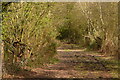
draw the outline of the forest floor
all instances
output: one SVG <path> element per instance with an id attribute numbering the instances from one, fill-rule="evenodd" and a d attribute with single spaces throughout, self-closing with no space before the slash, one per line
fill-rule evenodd
<path id="1" fill-rule="evenodd" d="M 66 44 L 67 45 L 62 46 L 57 49 L 58 54 L 56 55 L 56 58 L 60 59 L 59 60 L 59 62 L 55 64 L 46 64 L 45 66 L 38 68 L 31 69 L 30 71 L 21 72 L 19 75 L 15 76 L 17 79 L 17 77 L 26 78 L 81 78 L 85 79 L 90 78 L 118 78 L 117 70 L 118 68 L 117 64 L 114 60 L 113 62 L 113 58 L 111 57 L 106 56 L 100 53 L 99 53 L 92 51 L 87 51 L 84 49 L 77 49 L 77 46 L 76 48 L 70 47 L 70 46 Z"/>

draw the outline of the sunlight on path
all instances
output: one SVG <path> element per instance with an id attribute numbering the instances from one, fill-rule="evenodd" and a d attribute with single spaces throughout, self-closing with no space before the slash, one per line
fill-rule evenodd
<path id="1" fill-rule="evenodd" d="M 72 52 L 71 51 L 73 52 L 76 51 L 74 52 L 78 51 L 76 52 L 81 51 L 85 51 L 87 49 L 74 49 L 76 50 L 67 49 L 61 50 L 63 49 L 59 50 L 61 49 L 58 50 L 56 51 L 67 52 L 65 51 L 70 52 L 68 51 Z"/>

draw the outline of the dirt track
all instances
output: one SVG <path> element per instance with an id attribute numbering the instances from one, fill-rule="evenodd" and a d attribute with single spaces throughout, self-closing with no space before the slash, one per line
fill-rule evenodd
<path id="1" fill-rule="evenodd" d="M 58 50 L 58 54 L 57 56 L 60 61 L 59 63 L 50 65 L 50 64 L 43 68 L 38 68 L 31 70 L 37 73 L 38 74 L 34 76 L 37 77 L 41 77 L 45 78 L 43 77 L 52 78 L 101 78 L 99 77 L 104 78 L 111 78 L 111 75 L 109 73 L 109 69 L 106 68 L 104 64 L 99 61 L 96 57 L 100 57 L 103 55 L 94 55 L 90 54 L 90 51 L 89 53 L 84 51 L 85 50 Z"/>
<path id="2" fill-rule="evenodd" d="M 59 53 L 55 56 L 59 59 L 59 62 L 55 64 L 48 64 L 41 68 L 35 68 L 30 71 L 28 71 L 21 73 L 20 77 L 23 78 L 84 78 L 82 79 L 91 78 L 113 78 L 113 77 L 110 73 L 110 69 L 107 67 L 106 67 L 105 63 L 100 60 L 101 57 L 109 58 L 109 57 L 93 52 L 89 52 L 84 50 L 86 49 L 74 49 L 58 48 L 57 52 Z"/>

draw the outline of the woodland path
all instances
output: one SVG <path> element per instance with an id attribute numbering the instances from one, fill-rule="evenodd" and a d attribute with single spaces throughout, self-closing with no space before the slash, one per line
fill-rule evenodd
<path id="1" fill-rule="evenodd" d="M 95 54 L 92 53 L 94 52 L 90 52 L 83 50 L 85 49 L 74 49 L 74 50 L 69 48 L 69 46 L 65 47 L 67 46 L 63 46 L 59 48 L 58 48 L 57 52 L 59 53 L 55 56 L 59 59 L 59 63 L 53 64 L 49 64 L 42 68 L 36 68 L 31 71 L 38 73 L 37 74 L 33 76 L 35 77 L 39 78 L 110 78 L 112 77 L 110 73 L 108 72 L 110 71 L 99 59 L 100 57 L 104 57 L 103 55 Z M 31 75 L 32 77 L 33 75 L 33 74 Z"/>
<path id="2" fill-rule="evenodd" d="M 59 62 L 55 64 L 48 64 L 43 67 L 39 68 L 35 68 L 33 69 L 29 72 L 26 71 L 26 72 L 21 73 L 21 78 L 82 78 L 86 80 L 88 78 L 113 78 L 113 74 L 111 74 L 111 69 L 106 66 L 106 62 L 102 61 L 101 58 L 103 58 L 107 60 L 108 61 L 112 58 L 105 56 L 101 54 L 96 53 L 92 51 L 90 52 L 91 51 L 87 51 L 84 49 L 78 49 L 77 47 L 75 48 L 71 47 L 67 45 L 65 45 L 63 46 L 58 48 L 57 50 L 58 54 L 56 56 L 59 60 Z M 74 49 L 71 49 L 72 48 Z"/>

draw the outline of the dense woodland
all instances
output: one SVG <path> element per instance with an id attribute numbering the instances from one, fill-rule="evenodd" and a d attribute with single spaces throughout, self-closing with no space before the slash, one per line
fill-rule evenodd
<path id="1" fill-rule="evenodd" d="M 87 3 L 89 2 L 73 3 L 68 3 L 70 2 L 64 3 L 37 2 L 31 3 L 20 2 L 18 3 L 13 2 L 10 2 L 6 3 L 2 3 L 3 8 L 2 15 L 3 20 L 2 23 L 2 39 L 4 43 L 4 65 L 9 66 L 14 65 L 14 67 L 25 66 L 39 66 L 43 64 L 44 63 L 48 63 L 53 58 L 55 54 L 57 54 L 56 48 L 60 46 L 62 42 L 63 43 L 72 44 L 78 45 L 81 49 L 81 47 L 87 48 L 87 50 L 92 50 L 100 52 L 108 56 L 114 56 L 116 60 L 117 59 L 118 45 L 118 4 L 113 2 L 109 3 L 95 2 Z M 6 69 L 8 69 L 7 66 Z"/>

